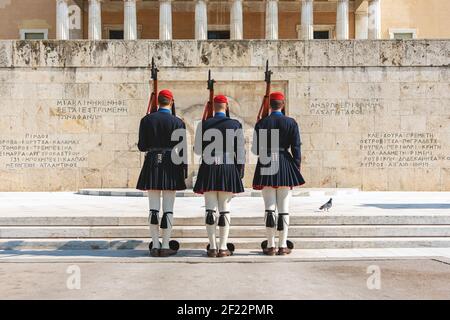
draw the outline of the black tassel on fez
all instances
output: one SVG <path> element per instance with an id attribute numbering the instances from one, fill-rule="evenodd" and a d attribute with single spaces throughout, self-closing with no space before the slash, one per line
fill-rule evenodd
<path id="1" fill-rule="evenodd" d="M 150 210 L 151 214 L 151 219 L 150 224 L 154 225 L 158 225 L 159 224 L 158 217 L 159 211 L 155 210 Z"/>
<path id="2" fill-rule="evenodd" d="M 275 226 L 275 218 L 274 213 L 275 211 L 270 210 L 266 210 L 266 215 L 267 213 L 266 220 L 266 227 L 270 228 L 274 228 Z"/>
<path id="3" fill-rule="evenodd" d="M 172 212 L 164 212 L 162 217 L 161 222 L 160 228 L 163 229 L 167 229 L 168 227 L 168 214 L 172 214 Z"/>
<path id="4" fill-rule="evenodd" d="M 225 214 L 227 214 L 230 212 L 220 212 L 220 214 L 218 224 L 219 227 L 225 227 L 226 225 L 226 219 Z"/>
<path id="5" fill-rule="evenodd" d="M 206 210 L 206 218 L 205 223 L 208 225 L 214 225 L 215 223 L 214 210 Z"/>

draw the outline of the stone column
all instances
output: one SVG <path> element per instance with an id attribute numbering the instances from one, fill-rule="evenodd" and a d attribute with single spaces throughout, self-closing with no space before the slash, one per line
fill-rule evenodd
<path id="1" fill-rule="evenodd" d="M 369 5 L 368 10 L 368 38 L 371 39 L 381 39 L 381 0 L 369 0 L 368 5 Z"/>
<path id="2" fill-rule="evenodd" d="M 89 18 L 88 35 L 88 39 L 93 40 L 101 40 L 102 38 L 102 34 L 101 11 L 101 1 L 103 0 L 89 0 Z"/>
<path id="3" fill-rule="evenodd" d="M 265 31 L 266 35 L 266 39 L 271 40 L 277 40 L 278 38 L 278 0 L 266 0 Z"/>
<path id="4" fill-rule="evenodd" d="M 239 40 L 243 39 L 243 7 L 242 0 L 231 0 L 232 2 L 230 14 L 230 38 L 233 40 Z"/>
<path id="5" fill-rule="evenodd" d="M 207 25 L 208 27 L 207 19 L 207 4 L 205 0 L 197 0 L 195 6 L 195 39 L 200 40 L 206 40 L 207 38 Z"/>
<path id="6" fill-rule="evenodd" d="M 368 13 L 365 11 L 358 11 L 356 12 L 355 13 L 355 38 L 358 39 L 368 39 Z"/>
<path id="7" fill-rule="evenodd" d="M 314 38 L 313 21 L 313 4 L 314 6 L 313 0 L 302 0 L 301 17 L 301 33 L 300 35 L 302 40 L 310 40 Z"/>
<path id="8" fill-rule="evenodd" d="M 56 4 L 57 6 L 56 10 L 57 14 L 56 23 L 56 39 L 59 40 L 69 40 L 70 36 L 69 35 L 70 30 L 69 29 L 69 19 L 68 0 L 57 0 Z"/>
<path id="9" fill-rule="evenodd" d="M 172 40 L 172 13 L 171 0 L 160 0 L 160 5 L 159 26 L 159 39 L 162 40 Z"/>
<path id="10" fill-rule="evenodd" d="M 137 38 L 137 19 L 136 4 L 136 0 L 124 0 L 124 39 L 127 40 L 136 40 Z"/>
<path id="11" fill-rule="evenodd" d="M 339 40 L 348 40 L 349 38 L 349 0 L 338 0 L 337 6 L 336 25 L 336 39 Z"/>

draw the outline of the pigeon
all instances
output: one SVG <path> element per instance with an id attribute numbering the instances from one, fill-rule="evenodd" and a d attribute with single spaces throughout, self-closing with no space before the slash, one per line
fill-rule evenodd
<path id="1" fill-rule="evenodd" d="M 332 198 L 330 198 L 330 200 L 321 206 L 319 209 L 320 210 L 328 211 L 332 206 Z"/>

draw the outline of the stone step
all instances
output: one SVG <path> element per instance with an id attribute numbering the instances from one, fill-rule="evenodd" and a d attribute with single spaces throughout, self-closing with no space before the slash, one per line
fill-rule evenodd
<path id="1" fill-rule="evenodd" d="M 95 188 L 93 189 L 80 189 L 77 193 L 82 195 L 99 196 L 129 197 L 147 197 L 147 192 L 135 189 L 119 188 L 102 188 L 104 189 Z M 336 196 L 354 194 L 360 191 L 356 188 L 298 188 L 293 190 L 292 196 L 296 197 L 325 196 Z M 261 197 L 261 191 L 257 191 L 249 188 L 246 188 L 244 192 L 235 195 L 235 197 Z M 186 189 L 188 190 L 176 191 L 176 197 L 202 197 L 203 195 L 194 193 L 192 189 Z"/>
<path id="2" fill-rule="evenodd" d="M 393 215 L 355 215 L 318 213 L 313 215 L 297 215 L 291 214 L 291 225 L 450 225 L 450 214 L 415 214 Z M 87 212 L 82 216 L 32 216 L 28 215 L 20 216 L 4 216 L 0 217 L 0 226 L 147 226 L 147 216 L 99 216 L 94 213 Z M 250 214 L 247 216 L 232 216 L 232 222 L 233 226 L 246 225 L 262 226 L 264 222 L 263 215 Z M 175 217 L 174 224 L 178 226 L 202 226 L 204 223 L 204 216 L 181 217 Z"/>
<path id="3" fill-rule="evenodd" d="M 450 237 L 395 237 L 379 238 L 361 237 L 359 238 L 292 238 L 291 240 L 297 249 L 335 249 L 368 248 L 439 248 L 450 247 Z M 73 239 L 0 239 L 0 250 L 81 250 L 104 249 L 133 249 L 148 250 L 149 239 L 91 239 L 87 240 Z M 260 249 L 260 245 L 263 238 L 231 238 L 229 242 L 234 243 L 237 249 Z M 201 249 L 206 248 L 207 240 L 203 238 L 185 238 L 179 239 L 181 249 Z"/>
<path id="4" fill-rule="evenodd" d="M 399 225 L 395 226 L 379 225 L 375 226 L 359 225 L 331 226 L 307 226 L 291 225 L 289 232 L 290 238 L 326 238 L 330 237 L 343 238 L 368 237 L 450 237 L 450 225 Z M 149 236 L 149 228 L 145 226 L 69 226 L 5 226 L 0 228 L 0 238 L 4 239 L 11 238 L 21 238 L 25 239 L 46 238 L 144 238 Z M 230 237 L 239 238 L 263 238 L 265 235 L 265 226 L 233 226 L 230 230 Z M 176 238 L 206 238 L 207 234 L 204 226 L 175 226 L 172 235 Z"/>

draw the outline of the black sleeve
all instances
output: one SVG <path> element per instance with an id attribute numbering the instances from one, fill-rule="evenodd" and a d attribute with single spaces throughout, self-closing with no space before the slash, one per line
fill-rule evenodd
<path id="1" fill-rule="evenodd" d="M 290 145 L 292 155 L 297 166 L 300 167 L 301 161 L 301 144 L 299 128 L 298 124 L 294 121 L 293 124 L 292 133 L 292 137 Z"/>
<path id="2" fill-rule="evenodd" d="M 183 159 L 183 164 L 184 178 L 186 179 L 188 175 L 188 163 L 187 154 L 188 156 L 187 147 L 187 133 L 186 126 L 184 122 L 182 122 L 183 135 L 180 138 L 182 144 L 182 148 L 180 152 L 180 155 Z"/>
<path id="3" fill-rule="evenodd" d="M 251 149 L 253 154 L 258 155 L 259 155 L 258 137 L 259 131 L 259 124 L 258 122 L 255 126 L 255 128 L 253 134 L 252 148 Z"/>
<path id="4" fill-rule="evenodd" d="M 141 118 L 139 129 L 139 136 L 138 147 L 139 151 L 144 152 L 148 150 L 149 146 L 148 136 L 146 127 L 144 121 L 144 117 L 142 120 Z"/>
<path id="5" fill-rule="evenodd" d="M 234 146 L 235 144 L 235 154 L 237 163 L 238 171 L 239 169 L 241 180 L 244 176 L 245 166 L 245 161 L 246 157 L 245 152 L 245 139 L 242 126 L 240 122 L 237 129 L 238 131 L 236 136 Z"/>

